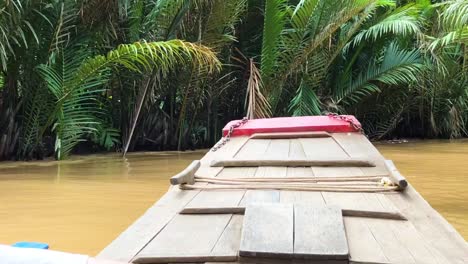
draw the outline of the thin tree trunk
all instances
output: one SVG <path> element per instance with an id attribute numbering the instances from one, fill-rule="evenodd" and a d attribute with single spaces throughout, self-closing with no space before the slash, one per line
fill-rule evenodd
<path id="1" fill-rule="evenodd" d="M 127 152 L 133 136 L 134 130 L 138 121 L 141 110 L 142 107 L 145 100 L 148 89 L 152 79 L 150 76 L 147 81 L 145 86 L 142 86 L 142 91 L 140 91 L 136 108 L 132 121 L 130 132 L 125 142 L 125 146 L 123 152 L 123 156 L 125 156 Z"/>

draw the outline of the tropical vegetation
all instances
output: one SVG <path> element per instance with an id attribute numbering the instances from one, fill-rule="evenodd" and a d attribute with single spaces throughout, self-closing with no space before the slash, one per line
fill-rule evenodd
<path id="1" fill-rule="evenodd" d="M 97 0 L 1 0 L 0 6 L 0 159 L 39 159 L 49 156 L 64 160 L 72 153 L 99 151 L 178 150 L 211 147 L 219 137 L 221 129 L 227 121 L 244 117 L 296 116 L 332 113 L 356 115 L 363 124 L 365 134 L 374 139 L 401 137 L 429 137 L 452 138 L 468 136 L 468 0 L 435 1 L 423 0 Z"/>

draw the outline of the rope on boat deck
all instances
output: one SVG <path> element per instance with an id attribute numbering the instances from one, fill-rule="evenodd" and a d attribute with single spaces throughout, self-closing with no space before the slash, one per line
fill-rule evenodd
<path id="1" fill-rule="evenodd" d="M 209 183 L 206 185 L 183 184 L 179 187 L 184 190 L 237 190 L 241 189 L 254 190 L 269 190 L 267 189 L 282 190 L 309 191 L 342 192 L 389 192 L 398 190 L 399 187 L 387 177 L 379 176 L 349 176 L 347 177 L 316 177 L 312 178 L 308 177 L 286 178 L 227 178 L 205 177 L 195 177 L 195 182 Z"/>

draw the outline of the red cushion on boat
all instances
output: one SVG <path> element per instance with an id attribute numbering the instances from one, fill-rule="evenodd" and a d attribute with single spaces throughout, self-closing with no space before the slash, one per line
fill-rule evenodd
<path id="1" fill-rule="evenodd" d="M 301 117 L 283 117 L 263 119 L 257 119 L 249 120 L 244 124 L 239 127 L 234 129 L 232 136 L 249 136 L 255 133 L 267 133 L 290 132 L 298 132 L 321 131 L 336 133 L 357 132 L 358 130 L 351 125 L 348 121 L 338 119 L 332 116 L 305 116 Z M 239 122 L 241 120 L 235 120 L 228 123 L 223 129 L 223 136 L 226 136 L 231 126 Z M 354 124 L 360 126 L 359 122 L 353 115 L 345 115 L 346 119 L 352 120 Z"/>

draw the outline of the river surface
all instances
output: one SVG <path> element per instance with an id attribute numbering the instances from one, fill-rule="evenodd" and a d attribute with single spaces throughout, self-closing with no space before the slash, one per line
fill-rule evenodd
<path id="1" fill-rule="evenodd" d="M 193 159 L 197 159 L 204 155 L 204 151 L 186 152 L 132 153 L 125 159 L 113 154 L 105 155 L 77 156 L 68 161 L 14 162 L 0 162 L 0 244 L 9 244 L 19 241 L 39 241 L 49 243 L 52 249 L 95 255 L 109 243 L 167 191 L 168 187 L 168 178 L 186 167 Z M 401 171 L 421 194 L 467 239 L 468 235 L 468 171 L 465 166 L 468 162 L 468 141 L 425 141 L 399 144 L 376 144 L 380 151 L 388 158 L 393 160 Z"/>

